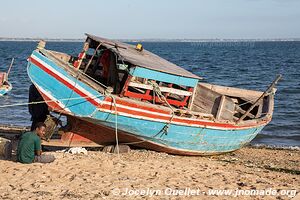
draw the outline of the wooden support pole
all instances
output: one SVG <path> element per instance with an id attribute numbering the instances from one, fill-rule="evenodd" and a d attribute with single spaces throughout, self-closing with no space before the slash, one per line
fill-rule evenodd
<path id="1" fill-rule="evenodd" d="M 103 43 L 99 43 L 99 44 L 96 48 L 94 53 L 86 66 L 83 72 L 86 73 L 86 72 L 92 61 L 98 50 L 102 44 Z"/>
<path id="2" fill-rule="evenodd" d="M 8 77 L 9 75 L 14 62 L 14 58 L 13 57 L 9 68 L 7 74 L 6 80 L 8 81 Z"/>
<path id="3" fill-rule="evenodd" d="M 236 111 L 241 113 L 244 114 L 246 113 L 246 111 L 242 109 L 242 108 L 237 105 L 235 105 L 235 107 Z M 249 112 L 247 116 L 254 119 L 256 117 L 252 114 L 250 113 Z"/>
<path id="4" fill-rule="evenodd" d="M 251 107 L 243 114 L 237 122 L 238 123 L 240 123 L 252 110 L 258 103 L 258 102 L 266 96 L 267 96 L 270 91 L 276 86 L 277 82 L 281 79 L 282 75 L 281 74 L 276 77 L 276 78 L 263 94 L 259 97 Z"/>

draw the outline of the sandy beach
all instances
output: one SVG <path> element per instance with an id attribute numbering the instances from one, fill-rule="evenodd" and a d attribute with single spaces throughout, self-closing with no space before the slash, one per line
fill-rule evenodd
<path id="1" fill-rule="evenodd" d="M 235 152 L 219 156 L 195 157 L 176 156 L 144 150 L 133 150 L 129 153 L 119 155 L 97 151 L 88 151 L 87 155 L 77 155 L 60 152 L 47 152 L 55 155 L 56 159 L 52 164 L 23 164 L 12 161 L 0 160 L 1 177 L 0 198 L 5 199 L 119 199 L 229 199 L 235 198 L 240 199 L 292 199 L 300 189 L 300 150 L 279 150 L 251 148 L 247 147 Z M 250 195 L 251 191 L 260 193 L 260 195 Z M 213 194 L 225 190 L 227 194 Z"/>

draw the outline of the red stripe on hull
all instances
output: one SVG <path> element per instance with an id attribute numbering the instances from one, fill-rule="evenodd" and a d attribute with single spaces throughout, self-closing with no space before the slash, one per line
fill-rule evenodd
<path id="1" fill-rule="evenodd" d="M 67 81 L 56 74 L 44 66 L 36 60 L 34 58 L 30 57 L 30 61 L 37 66 L 56 79 L 60 82 L 62 83 L 69 88 L 78 94 L 82 97 L 85 97 L 85 99 L 91 103 L 96 106 L 98 106 L 98 103 L 94 100 L 91 98 L 85 96 L 87 96 L 86 94 L 81 91 L 73 85 L 72 85 Z"/>
<path id="2" fill-rule="evenodd" d="M 188 120 L 180 118 L 174 117 L 172 121 L 172 122 L 176 122 L 188 124 L 193 125 L 209 126 L 211 127 L 212 126 L 220 128 L 230 128 L 234 129 L 241 128 L 249 128 L 254 127 L 254 126 L 237 126 L 230 124 L 225 124 L 213 122 L 208 122 L 196 120 Z M 162 120 L 170 120 L 171 116 L 170 117 L 162 116 L 155 114 L 146 113 L 142 111 L 138 111 L 124 108 L 118 107 L 117 106 L 117 111 L 120 112 L 127 113 L 131 115 L 145 117 L 157 119 Z M 110 103 L 112 103 L 111 105 L 107 105 L 105 104 L 100 107 L 101 108 L 114 111 L 114 105 L 111 101 Z M 124 100 L 121 104 L 121 100 L 118 104 L 129 106 L 131 106 L 129 105 L 123 104 L 127 102 L 125 101 Z M 255 127 L 259 126 L 257 125 L 262 125 L 266 123 L 262 123 L 260 124 L 255 124 Z M 139 108 L 144 109 L 148 111 L 149 110 L 144 108 L 146 107 Z M 138 106 L 133 106 L 131 105 L 134 108 Z M 171 114 L 169 113 L 162 113 L 165 114 Z"/>
<path id="3" fill-rule="evenodd" d="M 45 103 L 53 110 L 60 111 L 64 109 L 57 103 L 52 99 L 45 94 L 39 90 L 38 90 L 39 92 L 42 96 L 45 101 L 49 101 Z"/>

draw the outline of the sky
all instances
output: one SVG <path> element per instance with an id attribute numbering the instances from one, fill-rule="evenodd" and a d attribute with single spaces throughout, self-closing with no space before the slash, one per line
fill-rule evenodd
<path id="1" fill-rule="evenodd" d="M 0 37 L 13 37 L 22 38 L 26 37 L 53 38 L 84 38 L 84 33 L 89 33 L 113 39 L 214 39 L 251 39 L 300 38 L 300 0 L 147 0 L 47 0 L 10 0 L 1 2 L 0 9 Z"/>

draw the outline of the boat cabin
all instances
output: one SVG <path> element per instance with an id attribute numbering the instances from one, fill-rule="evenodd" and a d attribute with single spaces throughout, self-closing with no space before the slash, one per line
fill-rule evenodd
<path id="1" fill-rule="evenodd" d="M 176 108 L 190 108 L 192 102 L 195 89 L 200 78 L 195 75 L 164 59 L 157 56 L 146 50 L 139 44 L 135 46 L 114 41 L 87 34 L 87 38 L 83 46 L 82 52 L 76 57 L 68 57 L 64 58 L 73 65 L 75 69 L 78 69 L 97 82 L 109 87 L 113 87 L 113 94 L 155 104 L 165 105 L 168 104 Z M 55 54 L 59 52 L 52 52 Z"/>

